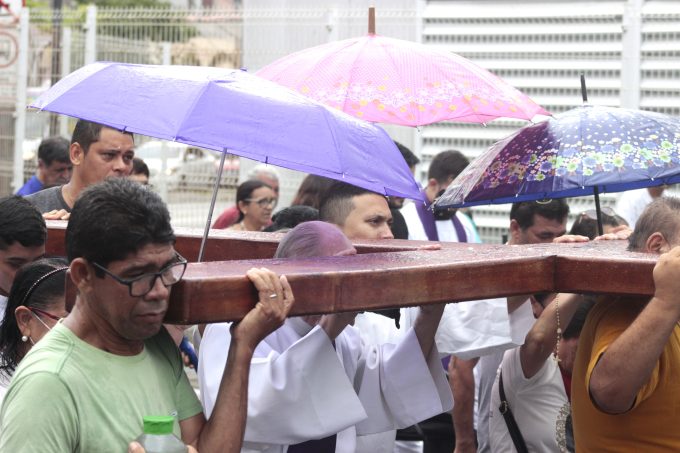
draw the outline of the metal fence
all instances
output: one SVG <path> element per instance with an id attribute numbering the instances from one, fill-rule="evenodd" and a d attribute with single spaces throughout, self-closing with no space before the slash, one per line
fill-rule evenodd
<path id="1" fill-rule="evenodd" d="M 29 43 L 27 54 L 27 93 L 26 104 L 66 74 L 88 63 L 101 60 L 135 63 L 197 65 L 229 67 L 244 67 L 253 72 L 278 57 L 302 48 L 366 33 L 366 9 L 339 9 L 317 8 L 295 9 L 245 9 L 223 10 L 137 9 L 127 10 L 90 7 L 58 12 L 45 9 L 31 10 L 28 17 Z M 204 165 L 201 172 L 181 174 L 183 183 L 177 184 L 178 175 L 168 175 L 166 171 L 155 172 L 151 181 L 168 203 L 175 225 L 198 227 L 206 219 L 211 186 L 214 182 L 214 172 Z M 74 123 L 73 119 L 48 113 L 28 112 L 25 116 L 25 127 L 12 136 L 21 141 L 24 155 L 22 180 L 31 176 L 36 166 L 35 154 L 40 139 L 54 133 L 68 137 Z M 385 33 L 408 39 L 417 39 L 417 11 L 410 9 L 380 11 L 380 27 Z M 237 183 L 255 163 L 245 159 L 229 164 L 218 199 L 216 213 L 233 203 Z M 292 198 L 304 174 L 281 169 L 281 206 L 286 206 Z M 0 193 L 9 193 L 13 169 L 9 166 L 0 169 Z M 392 135 L 412 145 L 412 130 L 395 127 L 391 131 Z M 137 147 L 143 149 L 150 138 L 137 136 Z M 217 154 L 206 150 L 205 155 L 212 154 L 215 161 Z M 2 161 L 12 158 L 9 153 Z"/>
<path id="2" fill-rule="evenodd" d="M 242 63 L 242 45 L 243 13 L 236 11 L 155 9 L 137 9 L 127 10 L 91 7 L 58 11 L 46 9 L 30 9 L 28 20 L 27 72 L 25 105 L 66 74 L 88 63 L 96 61 L 113 61 L 133 63 L 200 65 L 239 68 Z M 217 153 L 205 150 L 203 162 L 194 162 L 177 173 L 153 171 L 152 183 L 167 201 L 175 224 L 183 226 L 199 226 L 206 219 L 210 194 L 215 179 L 218 157 Z M 25 128 L 10 134 L 22 143 L 24 180 L 35 171 L 37 146 L 41 138 L 56 134 L 69 137 L 74 124 L 74 119 L 45 112 L 27 112 L 25 116 Z M 236 184 L 239 178 L 237 162 L 230 161 L 222 180 L 219 202 L 223 205 L 233 203 Z M 0 167 L 0 193 L 9 193 L 13 174 L 11 164 Z M 140 136 L 135 139 L 139 148 L 153 139 Z M 11 161 L 11 154 L 2 155 L 2 162 Z M 2 132 L 2 110 L 0 110 L 0 141 Z"/>

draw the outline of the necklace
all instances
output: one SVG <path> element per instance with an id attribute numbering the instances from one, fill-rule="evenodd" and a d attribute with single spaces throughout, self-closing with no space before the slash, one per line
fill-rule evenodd
<path id="1" fill-rule="evenodd" d="M 556 338 L 555 355 L 554 357 L 557 364 L 561 361 L 559 358 L 559 347 L 563 332 L 560 325 L 559 302 L 559 294 L 557 294 L 554 299 L 556 318 L 557 329 L 556 330 Z"/>

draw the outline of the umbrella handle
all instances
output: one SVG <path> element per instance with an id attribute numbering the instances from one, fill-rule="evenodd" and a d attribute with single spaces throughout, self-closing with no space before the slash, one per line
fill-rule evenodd
<path id="1" fill-rule="evenodd" d="M 580 78 L 581 86 L 581 90 L 583 103 L 587 103 L 588 99 L 587 98 L 587 92 L 584 73 L 581 73 Z"/>
<path id="2" fill-rule="evenodd" d="M 370 35 L 374 35 L 375 33 L 375 7 L 371 6 L 370 8 L 369 6 L 368 19 L 368 34 Z"/>
<path id="3" fill-rule="evenodd" d="M 603 231 L 602 216 L 600 202 L 599 194 L 599 190 L 597 186 L 595 186 L 594 189 L 594 194 L 596 211 L 597 223 L 598 232 L 598 236 L 604 235 Z"/>

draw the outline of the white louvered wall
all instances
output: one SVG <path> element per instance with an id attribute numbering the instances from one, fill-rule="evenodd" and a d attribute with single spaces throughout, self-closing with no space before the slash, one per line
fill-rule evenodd
<path id="1" fill-rule="evenodd" d="M 633 2 L 619 1 L 449 1 L 429 1 L 424 10 L 421 42 L 457 53 L 488 69 L 518 88 L 554 114 L 581 105 L 580 72 L 586 73 L 589 101 L 594 104 L 621 106 L 622 80 L 635 69 L 624 49 L 623 23 L 628 26 Z M 642 2 L 639 108 L 680 116 L 680 1 L 656 0 Z M 526 123 L 518 121 L 495 121 L 485 127 L 475 124 L 443 123 L 422 128 L 420 153 L 424 161 L 419 176 L 423 180 L 430 159 L 438 152 L 452 148 L 459 149 L 472 159 L 495 142 Z M 499 242 L 507 230 L 509 205 L 473 207 L 473 214 L 484 242 Z M 590 198 L 570 200 L 573 214 L 593 206 Z M 617 194 L 602 196 L 603 205 L 614 204 Z"/>

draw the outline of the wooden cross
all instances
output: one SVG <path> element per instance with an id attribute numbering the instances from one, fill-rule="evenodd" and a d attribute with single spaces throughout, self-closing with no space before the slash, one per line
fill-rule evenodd
<path id="1" fill-rule="evenodd" d="M 297 300 L 290 315 L 369 310 L 446 302 L 453 302 L 541 292 L 571 292 L 652 295 L 654 291 L 652 272 L 657 256 L 626 251 L 627 241 L 604 241 L 570 244 L 543 244 L 516 246 L 441 242 L 442 249 L 437 251 L 418 250 L 429 242 L 395 240 L 359 241 L 354 242 L 359 254 L 355 256 L 306 259 L 272 259 L 281 234 L 212 230 L 206 247 L 205 262 L 195 264 L 201 237 L 201 231 L 177 228 L 176 250 L 190 261 L 183 280 L 173 287 L 166 322 L 187 324 L 238 320 L 252 308 L 257 300 L 257 294 L 244 273 L 252 267 L 266 267 L 288 278 Z M 48 222 L 47 255 L 65 255 L 64 242 L 65 222 Z"/>

